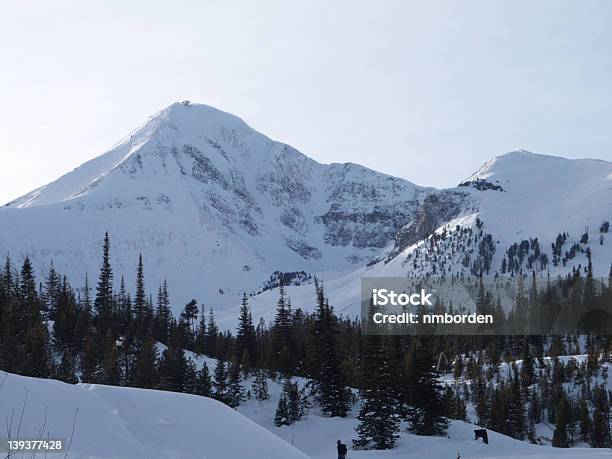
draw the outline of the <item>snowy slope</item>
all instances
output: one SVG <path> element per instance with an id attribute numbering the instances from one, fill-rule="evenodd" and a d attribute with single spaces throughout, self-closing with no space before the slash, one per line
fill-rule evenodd
<path id="1" fill-rule="evenodd" d="M 490 442 L 489 446 L 474 440 L 474 429 L 482 428 L 470 423 L 452 420 L 446 437 L 431 437 L 417 436 L 407 432 L 407 424 L 402 425 L 398 445 L 391 451 L 360 451 L 351 449 L 352 439 L 356 437 L 355 429 L 358 424 L 356 416 L 360 408 L 359 403 L 355 404 L 346 418 L 330 418 L 322 415 L 319 407 L 314 400 L 305 418 L 289 426 L 277 427 L 274 423 L 275 412 L 281 392 L 281 381 L 268 379 L 269 399 L 261 402 L 254 399 L 248 399 L 237 408 L 238 412 L 275 434 L 314 459 L 335 459 L 335 445 L 338 438 L 349 446 L 349 458 L 375 459 L 390 458 L 432 459 L 445 458 L 456 459 L 458 451 L 463 459 L 476 458 L 523 458 L 542 459 L 571 458 L 578 459 L 608 457 L 612 450 L 583 447 L 573 447 L 569 449 L 561 449 L 548 446 L 534 445 L 526 441 L 517 440 L 490 430 L 488 431 Z M 211 373 L 217 363 L 215 359 L 197 355 L 189 351 L 185 351 L 186 357 L 192 360 L 199 370 L 205 361 Z M 552 435 L 551 426 L 544 424 L 536 425 L 543 437 Z M 561 356 L 560 360 L 566 363 L 571 359 L 580 362 L 587 358 L 583 355 L 578 356 Z M 452 373 L 440 377 L 443 384 L 456 384 Z M 292 379 L 303 389 L 308 383 L 307 379 L 297 377 Z M 501 363 L 500 372 L 503 378 L 509 371 L 509 364 Z M 252 377 L 242 382 L 247 391 L 252 382 Z M 603 378 L 592 378 L 593 384 L 604 382 Z M 162 344 L 158 344 L 158 350 L 161 354 L 166 347 Z M 471 420 L 477 422 L 475 413 L 471 413 Z M 610 370 L 611 364 L 605 363 L 602 365 Z M 612 381 L 607 381 L 608 386 L 612 391 Z M 459 382 L 471 383 L 461 378 Z M 520 368 L 521 360 L 516 363 Z M 546 358 L 546 362 L 550 363 L 550 359 Z M 470 404 L 470 411 L 474 411 Z"/>
<path id="2" fill-rule="evenodd" d="M 0 208 L 0 257 L 9 252 L 17 260 L 30 253 L 38 269 L 45 269 L 52 259 L 57 268 L 76 282 L 83 281 L 86 270 L 92 277 L 97 274 L 100 257 L 100 242 L 106 230 L 111 233 L 113 265 L 117 274 L 124 274 L 129 284 L 133 279 L 138 253 L 143 252 L 147 280 L 154 289 L 166 275 L 178 308 L 193 296 L 220 307 L 236 302 L 243 290 L 256 290 L 273 271 L 353 269 L 378 256 L 392 242 L 396 232 L 406 221 L 428 190 L 408 182 L 353 164 L 319 164 L 287 145 L 275 142 L 255 131 L 238 118 L 207 106 L 174 104 L 156 115 L 107 153 L 85 164 L 55 181 Z"/>
<path id="3" fill-rule="evenodd" d="M 20 429 L 20 438 L 33 437 L 37 439 L 42 428 L 42 437 L 70 439 L 75 412 L 78 408 L 73 439 L 68 458 L 129 458 L 133 459 L 182 458 L 232 459 L 254 457 L 265 459 L 303 459 L 308 457 L 266 430 L 221 403 L 207 398 L 176 393 L 95 385 L 70 385 L 56 381 L 24 377 L 0 372 L 0 381 L 4 382 L 0 390 L 0 415 L 3 420 L 13 418 L 13 439 L 18 429 L 20 415 L 25 402 L 24 414 Z"/>
<path id="4" fill-rule="evenodd" d="M 3 419 L 13 413 L 15 426 L 27 396 L 20 437 L 37 436 L 43 425 L 43 436 L 70 438 L 75 411 L 78 407 L 73 441 L 68 458 L 186 458 L 229 459 L 244 458 L 261 459 L 290 458 L 336 459 L 335 443 L 339 438 L 350 446 L 356 424 L 357 405 L 346 419 L 322 417 L 315 406 L 304 420 L 279 428 L 272 423 L 280 391 L 279 383 L 269 382 L 271 398 L 261 404 L 255 400 L 249 400 L 236 411 L 207 398 L 159 391 L 92 385 L 70 385 L 56 381 L 31 378 L 2 373 L 0 380 L 5 382 L 0 390 L 0 414 Z M 349 451 L 349 458 L 373 459 L 394 458 L 429 459 L 456 458 L 459 451 L 462 458 L 519 458 L 545 459 L 568 458 L 580 459 L 608 457 L 610 450 L 582 448 L 562 449 L 533 445 L 489 431 L 490 445 L 473 440 L 474 424 L 453 421 L 447 437 L 425 437 L 409 434 L 403 429 L 396 448 L 389 451 Z M 214 360 L 199 358 L 199 365 L 204 359 L 212 369 Z"/>

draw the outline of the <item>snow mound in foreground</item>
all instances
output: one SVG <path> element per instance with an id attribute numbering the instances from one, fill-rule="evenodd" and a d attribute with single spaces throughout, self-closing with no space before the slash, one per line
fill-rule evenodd
<path id="1" fill-rule="evenodd" d="M 180 458 L 226 459 L 249 458 L 282 459 L 306 459 L 305 455 L 262 427 L 217 401 L 203 397 L 160 391 L 85 384 L 71 385 L 57 381 L 32 378 L 0 372 L 0 417 L 3 421 L 1 437 L 6 436 L 4 420 L 13 418 L 13 439 L 17 430 L 22 409 L 25 405 L 19 438 L 37 437 L 42 428 L 44 438 L 49 437 L 70 439 L 75 412 L 78 408 L 73 439 L 68 458 L 129 458 L 133 459 Z"/>

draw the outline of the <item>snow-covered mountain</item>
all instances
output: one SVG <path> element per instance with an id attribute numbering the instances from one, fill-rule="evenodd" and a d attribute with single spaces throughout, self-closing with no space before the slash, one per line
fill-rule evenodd
<path id="1" fill-rule="evenodd" d="M 440 190 L 421 187 L 402 179 L 385 175 L 355 164 L 320 164 L 285 144 L 274 141 L 255 131 L 237 117 L 204 105 L 176 103 L 158 113 L 110 151 L 54 181 L 0 208 L 0 257 L 9 252 L 16 261 L 29 254 L 41 272 L 52 262 L 76 284 L 97 275 L 104 231 L 111 233 L 111 255 L 116 277 L 124 274 L 129 285 L 133 284 L 139 252 L 144 256 L 146 282 L 152 290 L 167 277 L 176 309 L 193 297 L 224 311 L 229 326 L 242 291 L 257 292 L 274 271 L 317 273 L 324 276 L 328 295 L 337 309 L 351 315 L 358 313 L 359 280 L 362 276 L 415 275 L 451 273 L 484 273 L 490 275 L 517 272 L 563 273 L 586 265 L 586 251 L 591 250 L 595 273 L 607 276 L 612 258 L 612 233 L 603 223 L 612 220 L 612 163 L 596 160 L 570 160 L 518 150 L 492 159 L 455 188 Z M 254 316 L 271 316 L 277 293 L 269 289 L 254 299 Z M 295 304 L 309 310 L 313 307 L 313 286 L 303 285 L 289 289 Z"/>
<path id="2" fill-rule="evenodd" d="M 128 282 L 133 279 L 139 252 L 143 254 L 147 279 L 154 287 L 166 277 L 175 298 L 180 301 L 195 297 L 216 305 L 233 304 L 244 290 L 256 289 L 276 270 L 313 272 L 356 268 L 380 255 L 429 191 L 401 179 L 382 174 L 355 164 L 320 164 L 287 145 L 270 140 L 234 116 L 204 105 L 187 105 L 176 103 L 160 112 L 107 153 L 86 163 L 55 181 L 9 203 L 0 210 L 0 255 L 8 252 L 17 259 L 29 254 L 39 269 L 45 269 L 51 259 L 62 273 L 82 283 L 86 270 L 91 277 L 96 275 L 101 255 L 100 244 L 106 230 L 111 234 L 113 263 L 116 273 L 125 275 Z"/>
<path id="3" fill-rule="evenodd" d="M 612 162 L 591 159 L 571 160 L 519 150 L 493 158 L 456 188 L 430 192 L 418 205 L 410 221 L 398 231 L 393 247 L 377 260 L 347 274 L 329 278 L 326 283 L 326 292 L 337 311 L 350 316 L 358 316 L 360 308 L 361 281 L 362 277 L 480 274 L 491 276 L 535 272 L 540 276 L 565 274 L 574 269 L 587 269 L 587 251 L 591 251 L 594 274 L 607 277 L 612 264 L 612 229 L 608 228 L 612 218 Z M 253 299 L 254 314 L 268 319 L 273 316 L 275 291 L 267 291 Z M 287 289 L 294 304 L 309 309 L 313 307 L 312 285 L 300 285 Z M 228 316 L 228 320 L 238 312 L 234 309 Z"/>

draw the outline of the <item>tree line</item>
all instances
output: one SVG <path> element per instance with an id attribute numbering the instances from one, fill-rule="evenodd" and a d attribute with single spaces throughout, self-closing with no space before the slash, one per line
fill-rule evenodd
<path id="1" fill-rule="evenodd" d="M 76 290 L 51 264 L 44 279 L 39 284 L 28 256 L 17 268 L 8 256 L 0 273 L 0 366 L 4 371 L 44 378 L 56 378 L 69 383 L 83 382 L 158 389 L 213 397 L 235 408 L 250 396 L 261 401 L 269 398 L 267 379 L 282 381 L 282 392 L 274 418 L 277 425 L 291 424 L 305 415 L 312 400 L 318 404 L 324 415 L 344 417 L 352 410 L 358 411 L 356 448 L 393 448 L 402 424 L 418 435 L 444 435 L 449 419 L 467 419 L 466 403 L 472 402 L 477 410 L 480 424 L 518 438 L 533 438 L 531 425 L 544 416 L 558 427 L 557 446 L 570 446 L 578 437 L 574 435 L 574 425 L 579 425 L 592 445 L 609 445 L 609 391 L 584 382 L 584 399 L 575 397 L 567 388 L 568 370 L 559 377 L 559 371 L 546 373 L 543 358 L 571 353 L 575 350 L 567 348 L 575 337 L 553 339 L 545 336 L 391 336 L 363 335 L 359 319 L 337 316 L 320 283 L 314 278 L 314 310 L 310 313 L 294 306 L 280 283 L 275 315 L 271 323 L 253 320 L 248 294 L 243 295 L 236 329 L 233 333 L 217 327 L 214 311 L 193 300 L 184 305 L 175 318 L 167 283 L 157 286 L 155 296 L 147 290 L 143 257 L 136 262 L 136 281 L 132 290 L 121 277 L 116 283 L 110 257 L 110 237 L 106 233 L 102 247 L 102 262 L 94 289 L 86 274 L 84 285 Z M 518 370 L 505 380 L 499 374 L 500 363 L 513 361 L 520 357 L 540 362 L 541 368 L 528 378 Z M 596 335 L 589 343 L 589 353 L 597 364 L 610 356 L 610 339 Z M 449 370 L 466 383 L 444 386 L 439 381 L 438 356 L 442 353 L 450 358 Z M 184 351 L 216 358 L 215 368 L 199 367 Z M 301 389 L 293 377 L 307 378 L 310 382 Z M 558 378 L 554 391 L 542 392 L 554 378 Z M 576 424 L 581 415 L 586 426 Z"/>

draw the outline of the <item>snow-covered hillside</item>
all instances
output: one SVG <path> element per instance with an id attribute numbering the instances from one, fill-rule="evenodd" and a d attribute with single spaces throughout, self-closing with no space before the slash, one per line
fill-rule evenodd
<path id="1" fill-rule="evenodd" d="M 350 445 L 357 422 L 353 414 L 344 419 L 322 417 L 314 407 L 305 420 L 279 428 L 273 425 L 274 414 L 280 391 L 279 384 L 270 383 L 271 398 L 263 403 L 251 400 L 240 406 L 237 412 L 213 400 L 203 397 L 159 391 L 83 384 L 71 385 L 60 382 L 0 373 L 0 415 L 4 419 L 13 417 L 13 439 L 22 409 L 25 405 L 19 437 L 57 437 L 72 441 L 68 458 L 128 458 L 289 459 L 296 458 L 335 459 L 335 441 L 340 439 Z M 566 458 L 581 459 L 606 457 L 608 450 L 581 448 L 562 449 L 533 445 L 489 431 L 489 446 L 474 440 L 473 431 L 476 426 L 455 420 L 450 427 L 447 437 L 423 437 L 402 432 L 397 448 L 387 451 L 350 451 L 348 457 L 366 459 L 399 458 L 431 459 L 456 458 L 459 452 L 462 458 L 519 458 L 547 459 Z M 77 408 L 74 436 L 71 431 Z"/>
<path id="2" fill-rule="evenodd" d="M 3 420 L 2 437 L 7 437 L 6 428 L 12 425 L 12 438 L 59 438 L 71 443 L 68 458 L 186 458 L 229 459 L 256 457 L 268 459 L 304 459 L 308 457 L 287 443 L 228 407 L 212 399 L 191 395 L 150 390 L 82 384 L 70 385 L 58 381 L 31 378 L 0 372 L 0 416 Z"/>
<path id="3" fill-rule="evenodd" d="M 440 190 L 426 188 L 353 164 L 320 164 L 285 144 L 275 142 L 249 127 L 239 118 L 204 105 L 174 104 L 157 114 L 110 151 L 54 181 L 0 208 L 0 257 L 8 253 L 19 262 L 27 253 L 42 273 L 51 261 L 77 288 L 87 272 L 92 280 L 97 275 L 101 256 L 101 243 L 105 230 L 111 234 L 111 257 L 117 280 L 124 274 L 128 285 L 133 285 L 139 252 L 143 255 L 146 279 L 152 291 L 167 277 L 176 312 L 192 297 L 216 308 L 221 324 L 232 328 L 242 292 L 258 293 L 274 271 L 314 273 L 325 280 L 326 292 L 337 311 L 351 315 L 358 314 L 359 283 L 362 276 L 414 276 L 432 274 L 484 273 L 490 275 L 521 271 L 558 274 L 586 265 L 586 251 L 591 250 L 595 274 L 607 276 L 612 258 L 612 232 L 600 230 L 602 223 L 612 221 L 612 163 L 596 160 L 572 160 L 518 151 L 493 158 L 455 188 Z M 271 317 L 277 293 L 269 289 L 253 299 L 255 317 Z M 295 305 L 310 311 L 314 304 L 313 286 L 290 287 L 289 293 Z"/>

